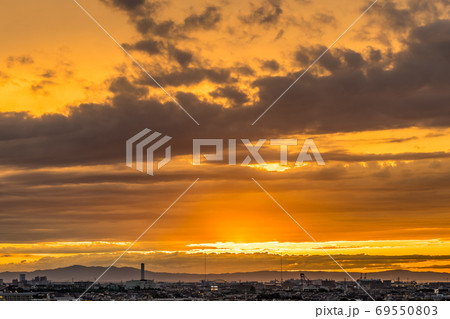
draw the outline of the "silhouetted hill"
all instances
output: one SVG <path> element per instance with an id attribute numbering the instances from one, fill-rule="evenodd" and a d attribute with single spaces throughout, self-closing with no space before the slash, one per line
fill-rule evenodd
<path id="1" fill-rule="evenodd" d="M 21 273 L 25 273 L 27 279 L 31 279 L 37 276 L 46 276 L 49 280 L 58 282 L 65 281 L 93 281 L 105 271 L 106 267 L 88 267 L 79 265 L 75 265 L 70 267 L 42 270 L 38 270 L 30 272 L 4 272 L 0 273 L 0 278 L 7 282 L 17 279 Z M 414 280 L 419 282 L 442 281 L 447 281 L 450 277 L 450 273 L 428 272 L 414 272 L 406 270 L 392 270 L 364 274 L 369 279 L 396 280 L 399 276 L 401 280 Z M 206 275 L 208 280 L 214 280 L 221 279 L 227 281 L 268 281 L 276 279 L 280 279 L 280 271 L 258 271 L 256 272 L 245 272 L 210 274 Z M 204 279 L 204 274 L 176 273 L 154 272 L 146 271 L 146 279 L 152 279 L 156 281 L 175 282 L 179 281 L 192 282 L 200 281 Z M 140 269 L 129 267 L 112 267 L 101 280 L 101 282 L 117 282 L 135 279 L 140 279 Z M 351 280 L 345 273 L 341 272 L 305 271 L 303 273 L 310 279 L 318 279 Z M 293 272 L 283 272 L 283 280 L 294 278 L 297 279 L 301 276 L 299 271 Z M 351 275 L 356 279 L 360 278 L 360 273 L 353 273 L 352 271 Z"/>

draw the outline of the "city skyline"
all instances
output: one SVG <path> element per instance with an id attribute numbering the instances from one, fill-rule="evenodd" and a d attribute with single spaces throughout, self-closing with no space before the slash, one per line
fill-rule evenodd
<path id="1" fill-rule="evenodd" d="M 351 24 L 373 3 L 364 0 L 352 1 L 260 0 L 252 2 L 236 1 L 186 1 L 112 0 L 78 1 L 105 30 L 101 29 L 74 1 L 28 0 L 6 3 L 0 13 L 2 44 L 0 62 L 0 271 L 24 272 L 77 265 L 109 267 L 116 259 L 118 268 L 144 263 L 155 272 L 203 273 L 205 254 L 209 271 L 216 273 L 278 270 L 281 255 L 285 271 L 371 272 L 398 270 L 450 272 L 450 230 L 449 71 L 450 17 L 448 1 L 397 0 L 374 4 L 355 24 Z M 192 165 L 192 140 L 202 138 L 256 142 L 260 139 L 313 139 L 327 165 L 293 164 L 302 144 L 288 146 L 288 165 L 280 165 L 280 147 L 268 145 L 263 151 L 266 164 L 244 162 L 249 150 L 241 143 L 237 148 L 237 165 L 202 159 L 201 165 Z M 125 165 L 125 141 L 146 128 L 171 137 L 172 160 L 150 177 Z M 301 75 L 301 79 L 278 100 L 281 94 Z M 164 92 L 145 72 L 162 84 Z M 321 55 L 337 39 L 334 46 Z"/>
<path id="2" fill-rule="evenodd" d="M 101 282 L 86 280 L 75 279 L 67 280 L 51 280 L 46 276 L 36 276 L 28 280 L 25 273 L 19 274 L 19 278 L 12 279 L 10 283 L 0 278 L 0 301 L 46 301 L 56 300 L 60 301 L 89 300 L 101 301 L 110 300 L 175 300 L 179 301 L 208 300 L 285 300 L 347 301 L 356 300 L 402 301 L 408 300 L 433 301 L 449 300 L 450 283 L 437 277 L 432 280 L 417 280 L 413 278 L 401 280 L 400 275 L 418 276 L 422 273 L 402 272 L 362 274 L 355 281 L 347 280 L 346 276 L 340 280 L 329 276 L 333 273 L 284 273 L 288 277 L 284 279 L 281 270 L 280 279 L 271 279 L 269 274 L 261 274 L 265 279 L 255 277 L 255 273 L 248 273 L 234 274 L 242 276 L 232 278 L 233 274 L 216 274 L 214 278 L 199 277 L 163 279 L 147 279 L 143 262 L 139 269 L 135 269 L 140 279 L 136 279 L 129 273 L 133 279 L 123 280 L 105 280 Z M 54 278 L 55 274 L 49 269 L 48 274 Z M 96 274 L 100 273 L 101 269 L 95 269 Z M 385 279 L 390 276 L 398 276 L 392 279 Z M 158 274 L 150 273 L 151 277 Z M 221 279 L 216 276 L 226 276 Z"/>

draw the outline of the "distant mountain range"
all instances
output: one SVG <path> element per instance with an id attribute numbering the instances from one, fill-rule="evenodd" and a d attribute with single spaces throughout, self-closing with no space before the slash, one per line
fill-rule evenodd
<path id="1" fill-rule="evenodd" d="M 14 279 L 19 278 L 19 274 L 26 274 L 26 279 L 32 279 L 37 276 L 46 276 L 50 280 L 56 282 L 79 281 L 93 281 L 105 271 L 107 267 L 89 267 L 78 265 L 55 269 L 39 270 L 28 272 L 4 272 L 0 273 L 0 278 L 6 282 L 10 282 Z M 450 273 L 428 272 L 414 272 L 406 270 L 392 270 L 387 271 L 367 273 L 363 274 L 369 279 L 395 280 L 399 278 L 402 280 L 414 280 L 420 282 L 447 281 L 450 277 Z M 207 274 L 207 280 L 242 281 L 267 281 L 280 279 L 280 271 L 257 271 L 255 272 L 246 272 Z M 156 281 L 173 282 L 183 281 L 186 282 L 198 282 L 205 278 L 205 274 L 175 273 L 155 272 L 145 271 L 146 279 L 152 279 Z M 100 281 L 103 282 L 117 282 L 126 281 L 134 279 L 140 279 L 140 269 L 129 267 L 112 267 Z M 345 273 L 341 272 L 307 271 L 302 272 L 310 279 L 352 280 Z M 300 279 L 300 274 L 299 270 L 294 272 L 283 272 L 283 279 Z M 356 279 L 360 278 L 361 274 L 352 272 L 351 276 Z"/>

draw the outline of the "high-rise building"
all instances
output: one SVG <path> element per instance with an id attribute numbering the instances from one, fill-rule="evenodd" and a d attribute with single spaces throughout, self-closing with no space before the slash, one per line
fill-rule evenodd
<path id="1" fill-rule="evenodd" d="M 20 281 L 21 282 L 25 282 L 26 280 L 26 274 L 21 274 L 19 275 Z"/>
<path id="2" fill-rule="evenodd" d="M 133 290 L 138 288 L 142 290 L 147 289 L 153 289 L 157 287 L 157 286 L 153 280 L 146 280 L 145 277 L 145 264 L 141 262 L 141 279 L 139 280 L 135 280 L 127 281 L 124 287 L 128 290 Z"/>

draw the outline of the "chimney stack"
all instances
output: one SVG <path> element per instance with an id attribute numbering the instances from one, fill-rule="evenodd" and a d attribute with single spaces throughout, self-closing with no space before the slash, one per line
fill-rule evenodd
<path id="1" fill-rule="evenodd" d="M 144 281 L 145 279 L 145 264 L 143 263 L 141 263 L 141 280 Z"/>

